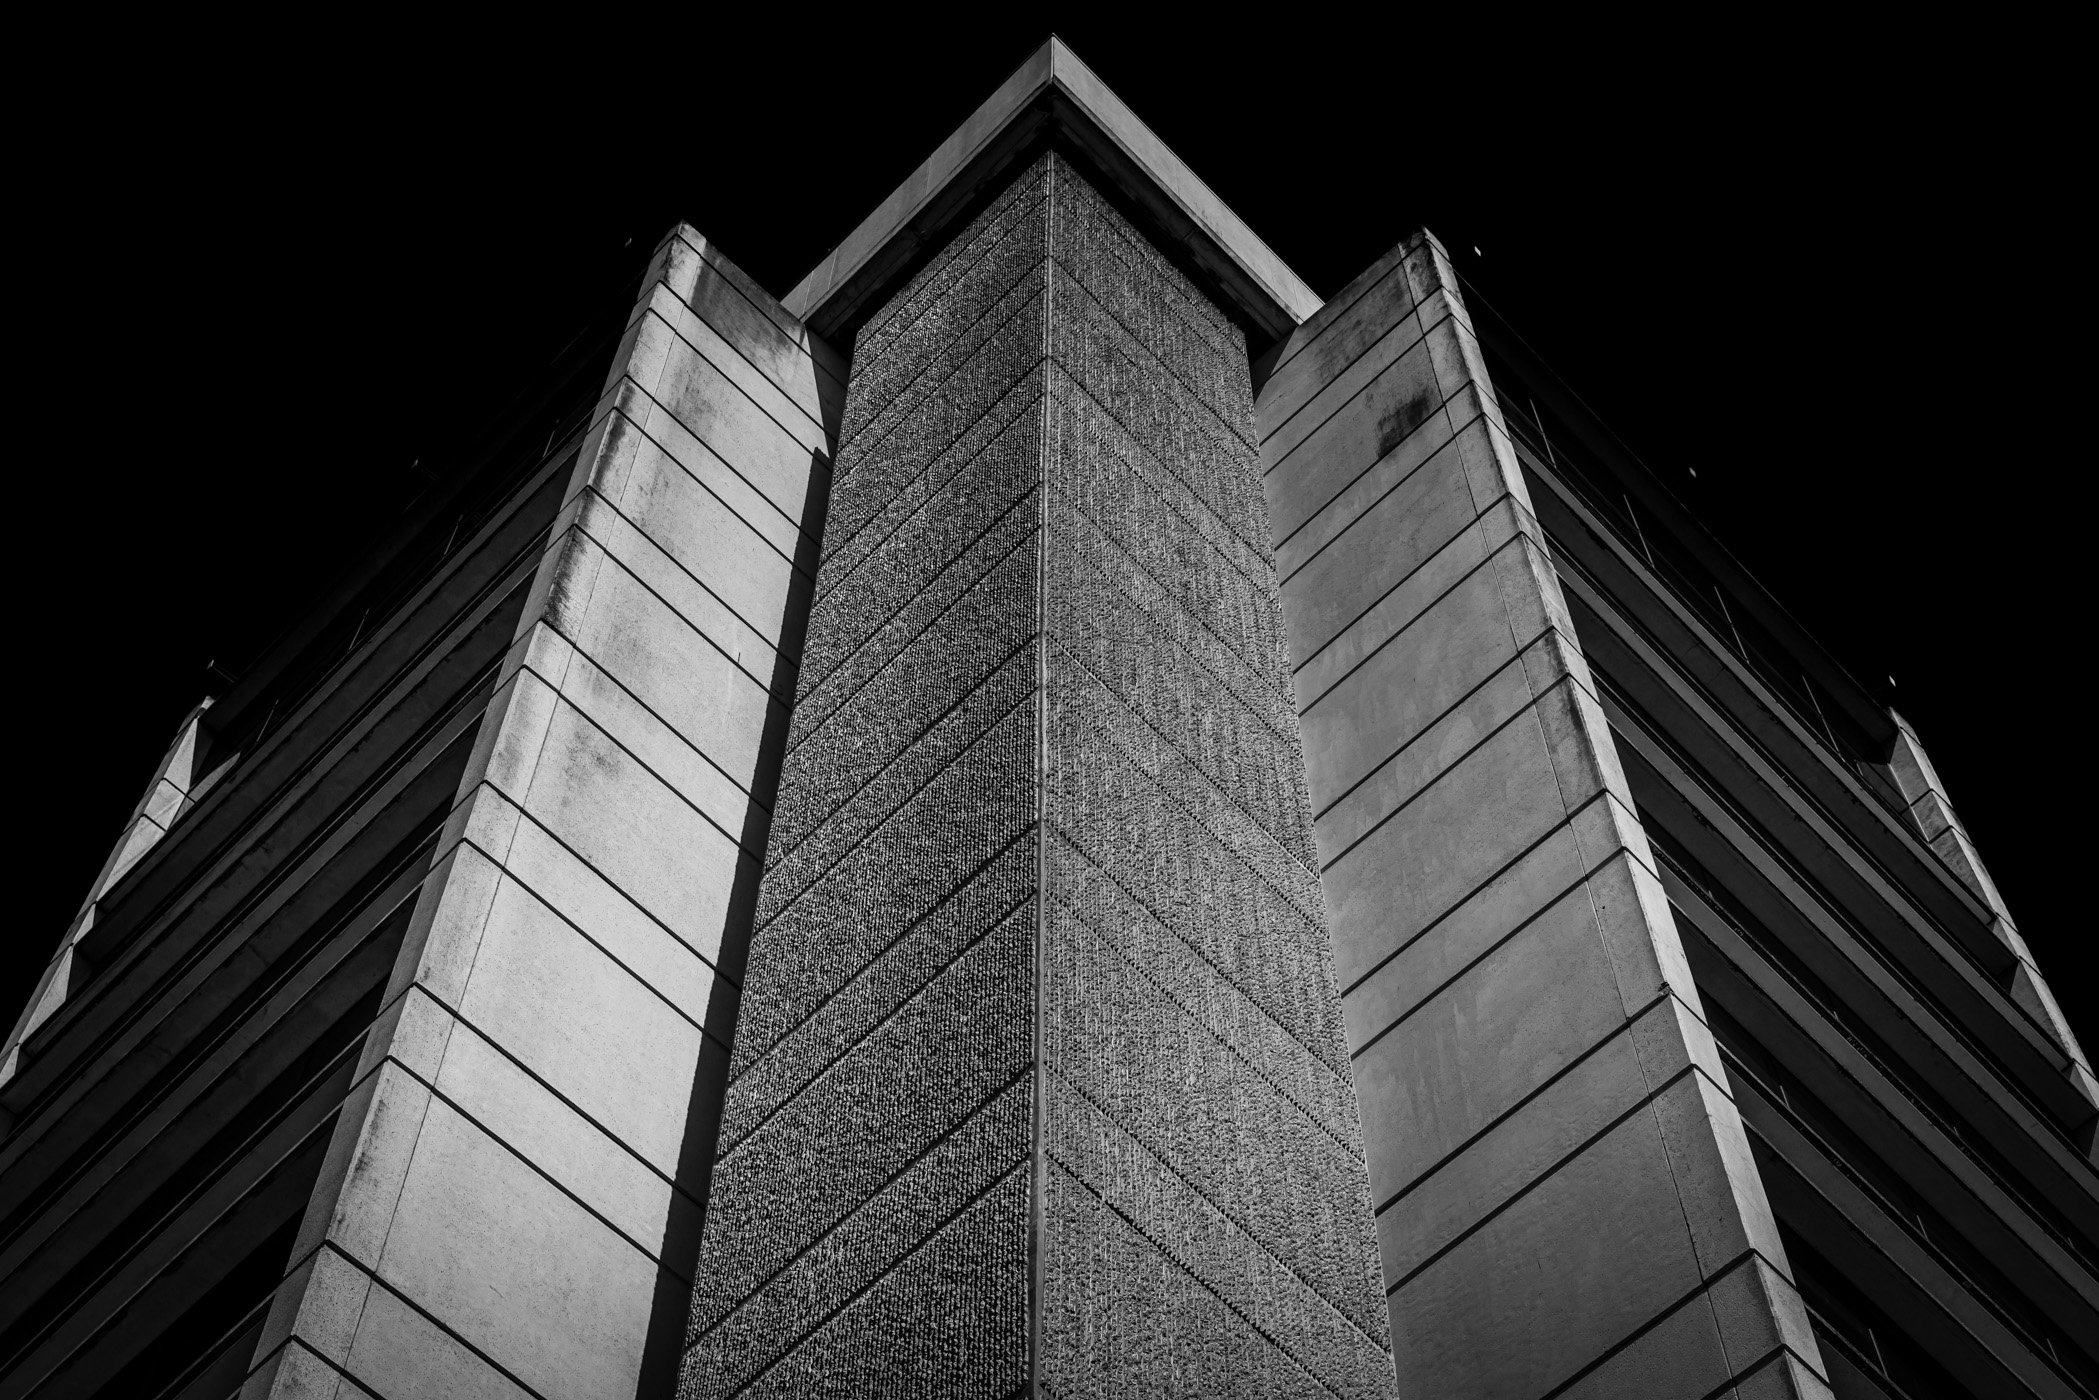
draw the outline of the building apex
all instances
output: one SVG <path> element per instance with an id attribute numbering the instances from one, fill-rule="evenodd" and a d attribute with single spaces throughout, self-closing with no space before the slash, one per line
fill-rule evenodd
<path id="1" fill-rule="evenodd" d="M 1002 173 L 1051 142 L 1080 155 L 1145 217 L 1164 249 L 1179 256 L 1226 308 L 1262 340 L 1278 340 L 1321 307 L 1323 301 L 1054 34 L 782 300 L 788 310 L 827 338 L 849 333 L 896 283 L 914 272 L 921 259 Z"/>

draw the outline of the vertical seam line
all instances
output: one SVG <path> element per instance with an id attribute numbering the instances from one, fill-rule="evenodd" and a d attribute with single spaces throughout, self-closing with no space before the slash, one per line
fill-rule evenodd
<path id="1" fill-rule="evenodd" d="M 1054 457 L 1052 392 L 1055 258 L 1054 253 L 1055 154 L 1050 155 L 1045 173 L 1043 211 L 1045 241 L 1042 352 L 1043 381 L 1038 503 L 1038 552 L 1036 590 L 1036 748 L 1034 770 L 1036 805 L 1036 922 L 1033 973 L 1033 1153 L 1029 1241 L 1029 1394 L 1038 1400 L 1041 1394 L 1046 1271 L 1046 1093 L 1044 1016 L 1048 902 L 1047 816 L 1048 760 L 1048 706 L 1047 681 L 1049 510 L 1050 475 Z"/>

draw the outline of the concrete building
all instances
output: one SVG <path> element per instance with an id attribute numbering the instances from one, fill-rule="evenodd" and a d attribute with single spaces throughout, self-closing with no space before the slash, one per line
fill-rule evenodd
<path id="1" fill-rule="evenodd" d="M 4 1052 L 0 1088 L 0 1398 L 953 1396 L 2070 1397 L 2099 1393 L 2099 1086 L 1911 727 L 1876 704 L 1462 287 L 1433 235 L 1415 232 L 1330 300 L 1315 295 L 1066 48 L 1052 40 L 798 286 L 776 299 L 685 226 L 474 465 L 433 494 L 245 678 L 186 719 Z"/>

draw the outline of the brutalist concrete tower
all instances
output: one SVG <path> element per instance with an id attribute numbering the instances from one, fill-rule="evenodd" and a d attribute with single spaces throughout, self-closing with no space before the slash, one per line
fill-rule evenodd
<path id="1" fill-rule="evenodd" d="M 1054 148 L 1032 159 L 857 331 L 825 541 L 747 976 L 681 1394 L 690 1397 L 882 1393 L 1236 1395 L 1389 1395 L 1393 1380 L 1363 1154 L 1317 873 L 1260 474 L 1245 335 Z"/>
<path id="2" fill-rule="evenodd" d="M 1915 732 L 1843 671 L 1460 281 L 1435 237 L 1420 231 L 1322 301 L 1061 44 L 1051 40 L 784 299 L 755 284 L 690 226 L 664 237 L 631 306 L 611 306 L 533 397 L 232 688 L 187 715 L 0 1058 L 0 1398 L 650 1400 L 836 1396 L 1919 1400 L 2099 1394 L 2099 1083 Z M 1408 133 L 1389 177 L 1433 182 L 1449 154 Z"/>

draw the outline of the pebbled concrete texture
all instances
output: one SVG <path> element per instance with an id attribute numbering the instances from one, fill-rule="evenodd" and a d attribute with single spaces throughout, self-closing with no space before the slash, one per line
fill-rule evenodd
<path id="1" fill-rule="evenodd" d="M 1044 238 L 1040 172 L 1011 186 L 858 335 L 830 510 L 758 912 L 680 1386 L 681 1396 L 878 1393 L 915 1377 L 932 1393 L 1002 1398 L 1027 1381 L 1037 859 L 1036 706 Z"/>
<path id="2" fill-rule="evenodd" d="M 1683 1396 L 1771 1386 L 1771 1394 L 1827 1395 L 1818 1355 L 1603 714 L 1445 253 L 1421 233 L 1370 268 L 1264 360 L 1257 418 L 1296 705 L 1315 812 L 1315 858 L 1331 917 L 1347 1047 L 1358 1092 L 1402 1394 Z"/>
<path id="3" fill-rule="evenodd" d="M 912 1393 L 1004 1397 L 1035 1383 L 1044 1395 L 1391 1395 L 1394 1380 L 1357 1111 L 1317 874 L 1242 334 L 1059 155 L 1031 163 L 858 332 L 829 518 L 752 946 L 680 1395 L 872 1394 L 910 1379 Z"/>

